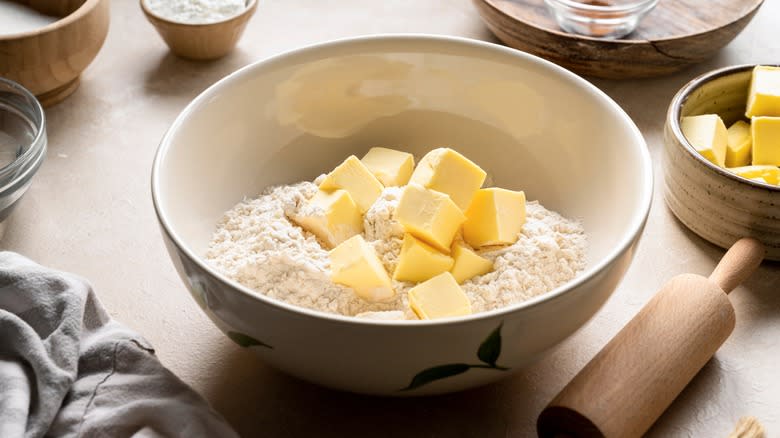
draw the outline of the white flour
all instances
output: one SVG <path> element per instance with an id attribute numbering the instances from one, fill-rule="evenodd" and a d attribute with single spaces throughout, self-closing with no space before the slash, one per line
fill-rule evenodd
<path id="1" fill-rule="evenodd" d="M 8 35 L 36 30 L 49 24 L 53 23 L 59 19 L 59 17 L 49 16 L 41 13 L 21 2 L 18 3 L 10 0 L 0 0 L 0 35 Z"/>
<path id="2" fill-rule="evenodd" d="M 195 24 L 206 24 L 221 21 L 237 15 L 246 8 L 246 0 L 145 0 L 145 4 L 151 11 L 160 16 L 176 22 Z"/>
<path id="3" fill-rule="evenodd" d="M 256 199 L 243 201 L 229 211 L 219 223 L 207 253 L 207 259 L 227 276 L 265 295 L 296 305 L 332 313 L 380 319 L 399 319 L 402 314 L 408 319 L 417 319 L 408 308 L 407 292 L 414 284 L 394 281 L 397 297 L 386 303 L 370 303 L 357 297 L 351 289 L 332 283 L 327 250 L 322 248 L 315 237 L 292 223 L 288 218 L 298 212 L 304 202 L 316 192 L 317 185 L 304 181 L 295 185 L 271 187 Z M 581 224 L 564 218 L 535 202 L 527 202 L 527 220 L 520 237 L 514 245 L 480 252 L 495 263 L 494 271 L 466 282 L 462 286 L 471 301 L 473 312 L 481 312 L 520 302 L 558 287 L 576 276 L 585 266 L 586 238 Z M 388 272 L 393 273 L 401 246 L 403 229 L 393 216 L 400 197 L 401 188 L 389 187 L 364 216 L 364 236 L 374 247 Z"/>
<path id="4" fill-rule="evenodd" d="M 389 187 L 384 189 L 381 195 L 364 216 L 364 238 L 373 245 L 376 252 L 388 273 L 394 272 L 402 244 L 404 231 L 403 226 L 395 219 L 394 214 L 402 193 L 402 189 L 398 187 Z"/>

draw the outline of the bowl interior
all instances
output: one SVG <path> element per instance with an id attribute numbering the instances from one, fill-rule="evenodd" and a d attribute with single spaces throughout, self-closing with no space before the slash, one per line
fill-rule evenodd
<path id="1" fill-rule="evenodd" d="M 43 14 L 55 17 L 64 17 L 72 13 L 84 4 L 88 0 L 64 0 L 60 1 L 38 0 L 11 0 L 17 3 L 26 6 L 42 14 Z"/>
<path id="2" fill-rule="evenodd" d="M 680 122 L 682 117 L 709 114 L 718 114 L 727 127 L 739 120 L 751 121 L 744 116 L 746 107 L 752 71 L 755 65 L 743 65 L 719 70 L 695 79 L 680 91 L 677 97 L 673 100 L 672 109 L 668 116 L 668 122 L 674 135 L 687 152 L 692 155 L 707 167 L 727 178 L 741 181 L 749 185 L 780 192 L 780 188 L 774 185 L 766 183 L 761 183 L 744 178 L 719 167 L 702 157 L 688 141 L 682 133 Z"/>
<path id="3" fill-rule="evenodd" d="M 745 120 L 745 111 L 752 68 L 746 67 L 741 70 L 720 75 L 711 80 L 705 81 L 691 91 L 680 104 L 680 117 L 691 116 L 705 114 L 719 114 L 727 126 L 739 120 Z M 679 125 L 679 117 L 674 121 Z"/>
<path id="4" fill-rule="evenodd" d="M 535 57 L 490 44 L 453 39 L 409 36 L 368 38 L 325 44 L 283 55 L 242 69 L 206 91 L 183 112 L 163 139 L 153 175 L 153 189 L 162 223 L 182 248 L 202 258 L 217 222 L 225 211 L 246 197 L 254 197 L 267 186 L 313 179 L 331 169 L 350 154 L 361 156 L 373 145 L 407 150 L 419 158 L 430 149 L 448 145 L 484 167 L 495 186 L 526 191 L 527 197 L 570 217 L 582 219 L 589 238 L 588 265 L 595 268 L 628 243 L 640 229 L 649 208 L 652 185 L 650 163 L 643 138 L 631 120 L 615 103 L 579 77 Z"/>

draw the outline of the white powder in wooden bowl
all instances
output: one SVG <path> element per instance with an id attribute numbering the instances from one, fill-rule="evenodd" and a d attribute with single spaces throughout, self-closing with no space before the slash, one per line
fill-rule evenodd
<path id="1" fill-rule="evenodd" d="M 241 13 L 246 7 L 246 0 L 144 0 L 145 3 L 149 10 L 155 14 L 175 22 L 191 24 L 206 24 L 221 21 L 235 16 Z"/>
<path id="2" fill-rule="evenodd" d="M 304 182 L 292 185 L 267 188 L 258 198 L 243 201 L 227 212 L 218 224 L 206 256 L 213 265 L 227 276 L 262 294 L 296 305 L 331 313 L 381 319 L 417 319 L 408 307 L 407 292 L 414 284 L 393 281 L 397 295 L 392 301 L 373 303 L 362 300 L 349 288 L 331 282 L 328 253 L 312 235 L 289 220 L 318 189 L 314 183 Z M 551 290 L 569 281 L 586 267 L 586 237 L 581 223 L 564 218 L 534 201 L 527 203 L 527 219 L 517 243 L 508 246 L 480 251 L 482 255 L 494 261 L 494 271 L 465 282 L 462 286 L 471 301 L 474 313 L 495 309 L 523 301 Z M 388 187 L 364 217 L 364 238 L 372 244 L 388 272 L 393 273 L 401 246 L 404 228 L 393 217 L 401 194 L 401 188 Z"/>

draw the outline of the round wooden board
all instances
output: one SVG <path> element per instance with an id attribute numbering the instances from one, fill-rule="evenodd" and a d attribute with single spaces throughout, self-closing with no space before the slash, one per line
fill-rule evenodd
<path id="1" fill-rule="evenodd" d="M 581 74 L 613 79 L 649 77 L 668 74 L 711 57 L 734 38 L 750 22 L 764 0 L 662 0 L 643 20 L 633 33 L 621 40 L 606 40 L 565 33 L 558 26 L 544 4 L 544 0 L 473 0 L 487 26 L 501 41 L 510 46 L 540 56 Z"/>

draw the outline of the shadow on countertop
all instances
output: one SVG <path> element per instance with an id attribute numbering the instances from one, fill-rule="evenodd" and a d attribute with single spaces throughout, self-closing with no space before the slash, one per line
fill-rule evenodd
<path id="1" fill-rule="evenodd" d="M 291 377 L 273 369 L 262 362 L 250 351 L 237 348 L 226 339 L 222 342 L 225 368 L 215 374 L 206 387 L 203 394 L 237 431 L 241 436 L 328 437 L 389 437 L 410 436 L 439 437 L 464 436 L 526 436 L 532 431 L 511 431 L 512 418 L 536 417 L 537 412 L 524 412 L 510 411 L 510 407 L 517 404 L 506 399 L 534 392 L 529 379 L 524 379 L 521 373 L 495 384 L 450 395 L 397 398 L 360 395 L 323 388 Z"/>
<path id="2" fill-rule="evenodd" d="M 249 53 L 238 48 L 224 57 L 213 61 L 193 61 L 180 58 L 168 51 L 160 57 L 156 66 L 145 73 L 145 88 L 148 93 L 166 96 L 185 96 L 189 99 L 193 98 L 207 88 L 225 76 L 254 61 Z"/>

